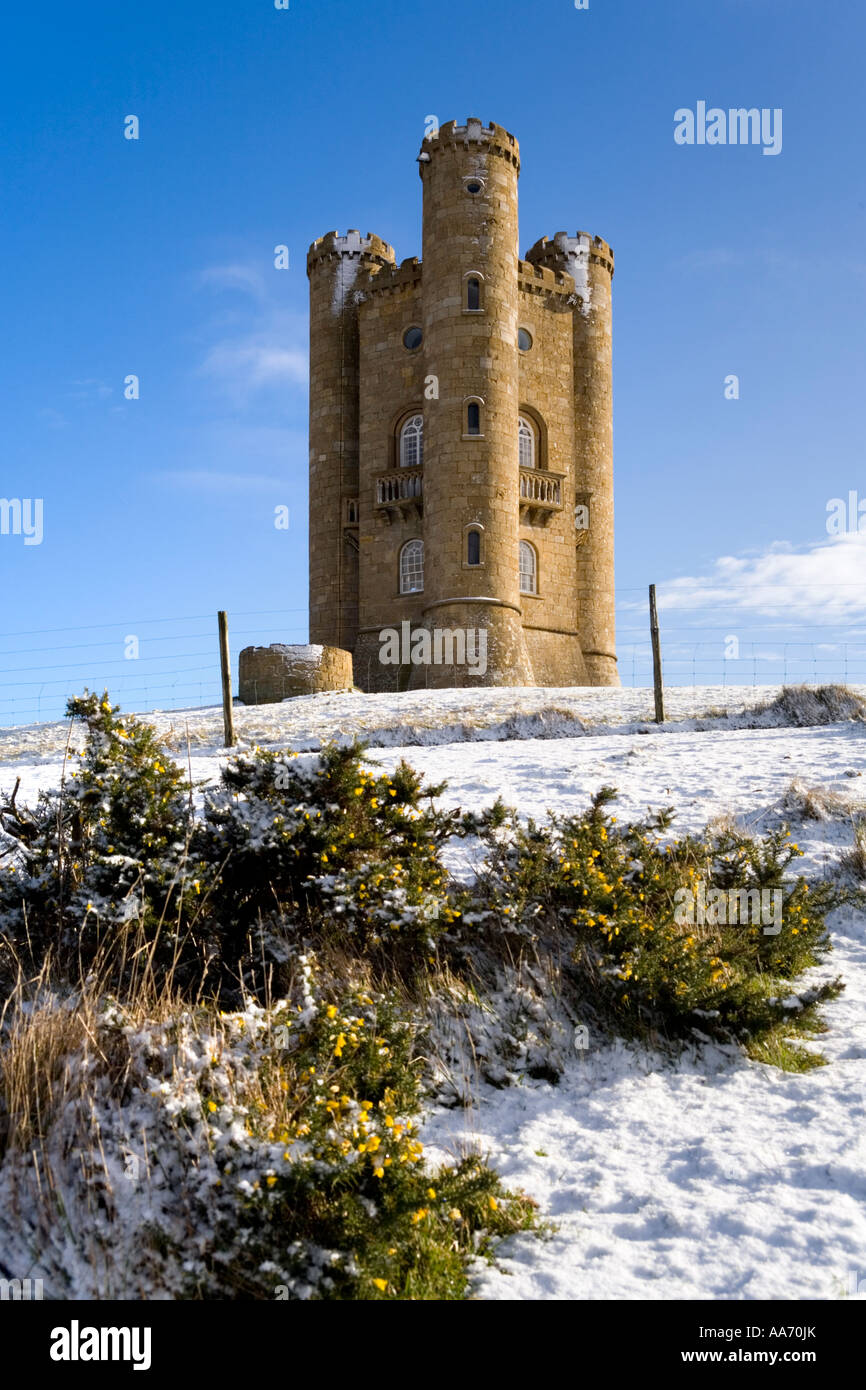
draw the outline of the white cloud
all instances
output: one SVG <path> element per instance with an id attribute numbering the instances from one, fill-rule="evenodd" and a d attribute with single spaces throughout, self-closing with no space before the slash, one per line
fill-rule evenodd
<path id="1" fill-rule="evenodd" d="M 226 338 L 212 347 L 207 353 L 200 369 L 203 374 L 219 379 L 235 398 L 244 399 L 253 392 L 276 385 L 305 385 L 308 378 L 307 352 L 267 333 L 244 336 L 234 340 Z"/>
<path id="2" fill-rule="evenodd" d="M 238 262 L 209 267 L 201 272 L 200 279 L 202 284 L 219 289 L 235 289 L 245 291 L 258 299 L 264 298 L 264 282 L 261 272 L 253 265 Z"/>
<path id="3" fill-rule="evenodd" d="M 697 611 L 725 609 L 730 615 L 784 619 L 811 625 L 829 625 L 846 620 L 862 619 L 866 602 L 866 532 L 829 539 L 799 551 L 779 542 L 760 555 L 719 557 L 708 574 L 680 578 L 658 585 L 658 604 L 667 611 Z M 636 611 L 643 611 L 643 603 L 623 605 Z"/>
<path id="4" fill-rule="evenodd" d="M 66 395 L 69 399 L 80 400 L 95 398 L 102 400 L 112 395 L 113 388 L 101 380 L 92 378 L 71 380 L 70 385 L 76 390 L 67 390 Z"/>
<path id="5" fill-rule="evenodd" d="M 240 261 L 208 267 L 200 273 L 199 283 L 217 291 L 240 290 L 250 296 L 243 307 L 236 302 L 230 310 L 223 310 L 205 329 L 205 340 L 210 342 L 198 369 L 200 375 L 211 378 L 231 404 L 243 407 L 255 396 L 268 389 L 305 386 L 308 380 L 307 321 L 302 314 L 287 309 L 282 296 L 286 281 L 274 270 L 269 278 L 256 264 Z"/>

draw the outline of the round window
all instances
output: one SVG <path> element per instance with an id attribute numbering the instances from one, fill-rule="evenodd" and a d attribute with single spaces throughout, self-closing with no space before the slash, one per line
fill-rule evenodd
<path id="1" fill-rule="evenodd" d="M 521 351 L 526 352 L 532 348 L 533 344 L 533 339 L 531 334 L 524 328 L 519 328 L 518 333 L 518 346 Z"/>
<path id="2" fill-rule="evenodd" d="M 414 326 L 406 330 L 403 337 L 404 346 L 409 350 L 414 350 L 420 347 L 423 341 L 423 334 L 421 328 Z"/>
<path id="3" fill-rule="evenodd" d="M 472 195 L 477 195 L 482 191 L 484 186 L 482 181 L 476 178 L 470 178 L 465 182 L 466 191 Z"/>

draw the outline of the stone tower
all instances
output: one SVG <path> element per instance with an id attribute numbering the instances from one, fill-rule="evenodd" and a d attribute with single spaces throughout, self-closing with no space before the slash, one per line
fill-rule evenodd
<path id="1" fill-rule="evenodd" d="M 396 263 L 392 249 L 377 237 L 331 233 L 314 243 L 307 257 L 311 291 L 310 504 L 310 641 L 353 651 L 355 683 L 367 690 L 462 685 L 617 685 L 614 618 L 610 285 L 614 258 L 606 243 L 582 233 L 544 238 L 520 261 L 518 239 L 519 144 L 504 128 L 469 119 L 464 127 L 450 122 L 424 140 L 419 160 L 423 191 L 423 258 Z M 385 629 L 402 633 L 400 661 L 382 645 Z M 458 636 L 477 655 L 483 632 L 485 661 L 465 659 Z"/>

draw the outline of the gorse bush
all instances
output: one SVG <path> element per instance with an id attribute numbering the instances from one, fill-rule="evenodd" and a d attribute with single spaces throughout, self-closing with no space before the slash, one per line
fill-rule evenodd
<path id="1" fill-rule="evenodd" d="M 87 962 L 107 942 L 121 943 L 129 926 L 142 927 L 165 959 L 176 957 L 182 926 L 196 894 L 188 848 L 192 821 L 187 786 L 179 769 L 169 760 L 151 727 L 136 720 L 120 718 L 106 696 L 85 695 L 68 703 L 68 715 L 85 723 L 87 736 L 83 752 L 73 756 L 74 767 L 65 769 L 60 789 L 42 793 L 33 812 L 17 806 L 15 793 L 0 808 L 0 825 L 11 841 L 0 878 L 0 932 L 21 947 L 27 942 L 40 957 L 50 948 Z"/>
<path id="2" fill-rule="evenodd" d="M 673 819 L 669 810 L 642 824 L 620 827 L 606 809 L 616 793 L 605 787 L 582 816 L 551 818 L 547 825 L 524 824 L 500 805 L 485 817 L 465 820 L 491 846 L 486 868 L 477 885 L 461 897 L 463 921 L 483 924 L 497 935 L 529 939 L 574 938 L 569 986 L 574 1005 L 611 1031 L 660 1038 L 710 1037 L 720 1041 L 738 1041 L 755 1048 L 779 1031 L 819 1031 L 818 1006 L 840 992 L 839 982 L 825 983 L 792 1006 L 786 983 L 820 962 L 831 948 L 824 917 L 845 896 L 828 882 L 812 887 L 802 878 L 790 879 L 786 872 L 800 852 L 784 829 L 758 842 L 729 830 L 705 837 L 661 842 Z M 759 910 L 732 921 L 727 906 L 742 901 Z M 773 917 L 766 921 L 759 908 L 772 903 Z"/>
<path id="3" fill-rule="evenodd" d="M 148 996 L 120 1003 L 99 997 L 86 985 L 74 1001 L 47 990 L 38 1008 L 17 1008 L 0 1050 L 0 1146 L 0 1234 L 6 1263 L 24 1261 L 45 1281 L 46 1297 L 224 1299 L 453 1299 L 465 1295 L 471 1256 L 486 1254 L 496 1239 L 534 1222 L 533 1203 L 509 1193 L 480 1158 L 428 1167 L 416 1129 L 422 1093 L 423 1041 L 417 1016 L 389 992 L 337 975 L 311 953 L 298 957 L 287 997 L 266 1008 L 249 1000 L 243 1009 L 226 1011 Z"/>
<path id="4" fill-rule="evenodd" d="M 327 747 L 317 754 L 241 753 L 228 761 L 218 787 L 205 791 L 202 816 L 192 818 L 192 791 L 146 724 L 121 717 L 104 696 L 70 701 L 69 713 L 86 722 L 86 746 L 60 790 L 44 794 L 32 815 L 8 800 L 0 815 L 15 848 L 0 881 L 0 924 L 8 942 L 71 951 L 77 961 L 111 949 L 133 921 L 146 935 L 149 963 L 189 989 L 207 987 L 230 1003 L 275 984 L 300 949 L 328 942 L 410 985 L 416 974 L 443 962 L 460 975 L 481 943 L 494 952 L 515 941 L 568 941 L 572 964 L 565 982 L 574 1004 L 614 1030 L 672 1038 L 702 1035 L 754 1044 L 787 1023 L 795 1030 L 818 1026 L 817 1007 L 839 988 L 826 982 L 793 1011 L 788 983 L 822 960 L 830 948 L 824 918 L 842 895 L 828 883 L 812 885 L 789 871 L 799 852 L 784 830 L 757 841 L 729 829 L 699 838 L 670 839 L 671 809 L 641 824 L 620 826 L 608 808 L 616 793 L 604 787 L 584 814 L 526 823 L 500 803 L 480 816 L 436 809 L 442 787 L 428 786 L 404 763 L 390 776 L 365 767 L 363 746 Z M 724 914 L 684 917 L 677 904 L 700 888 L 704 895 L 771 895 L 777 918 L 730 922 Z M 479 837 L 487 859 L 473 888 L 454 886 L 442 865 L 441 846 L 454 835 Z"/>
<path id="5" fill-rule="evenodd" d="M 451 914 L 438 850 L 455 827 L 455 815 L 434 811 L 432 801 L 442 788 L 424 787 L 415 771 L 403 764 L 390 776 L 377 776 L 362 764 L 363 747 L 329 747 L 314 755 L 240 754 L 226 764 L 219 787 L 206 792 L 202 817 L 192 817 L 192 789 L 147 724 L 121 716 L 106 697 L 86 696 L 69 702 L 68 713 L 86 724 L 86 745 L 58 790 L 42 794 L 34 811 L 19 807 L 13 795 L 0 810 L 0 823 L 12 841 L 0 879 L 0 934 L 41 957 L 49 948 L 79 962 L 107 956 L 121 972 L 133 967 L 126 949 L 131 928 L 146 938 L 148 968 L 195 991 L 206 977 L 212 987 L 240 999 L 264 955 L 277 964 L 302 940 L 341 933 L 359 950 L 388 955 L 408 968 L 428 955 Z"/>
<path id="6" fill-rule="evenodd" d="M 371 995 L 364 987 L 346 990 L 331 1004 L 319 996 L 314 962 L 303 959 L 304 996 L 298 1014 L 264 1035 L 265 1059 L 258 1064 L 263 1096 L 245 1111 L 246 1141 L 274 1158 L 251 1179 L 243 1156 L 221 1141 L 235 1117 L 235 1104 L 216 1093 L 206 1104 L 219 1154 L 220 1188 L 229 1195 L 224 1247 L 207 1272 L 224 1287 L 227 1277 L 258 1296 L 284 1298 L 457 1298 L 466 1292 L 468 1258 L 487 1249 L 491 1240 L 533 1225 L 533 1203 L 507 1193 L 494 1173 L 476 1157 L 428 1171 L 413 1119 L 420 1106 L 422 1064 L 417 1052 L 418 1024 L 390 995 Z M 247 1237 L 241 1250 L 237 1247 L 235 1202 L 240 1198 Z"/>
<path id="7" fill-rule="evenodd" d="M 404 763 L 390 776 L 378 776 L 362 765 L 362 746 L 329 747 L 318 754 L 300 756 L 263 752 L 235 757 L 225 769 L 221 788 L 206 795 L 204 816 L 192 851 L 220 871 L 213 909 L 223 947 L 239 952 L 250 923 L 265 921 L 284 926 L 287 918 L 317 932 L 337 928 L 359 949 L 430 949 L 449 916 L 439 849 L 455 828 L 455 816 L 433 810 L 432 800 L 443 788 L 422 786 L 420 777 Z"/>

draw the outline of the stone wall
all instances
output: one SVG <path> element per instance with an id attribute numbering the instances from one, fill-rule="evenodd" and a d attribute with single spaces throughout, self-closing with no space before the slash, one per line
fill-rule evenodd
<path id="1" fill-rule="evenodd" d="M 252 705 L 277 702 L 290 697 L 332 691 L 351 689 L 353 685 L 352 653 L 336 647 L 316 645 L 291 645 L 275 644 L 268 647 L 252 647 L 241 650 L 239 660 L 239 697 L 242 703 Z"/>

